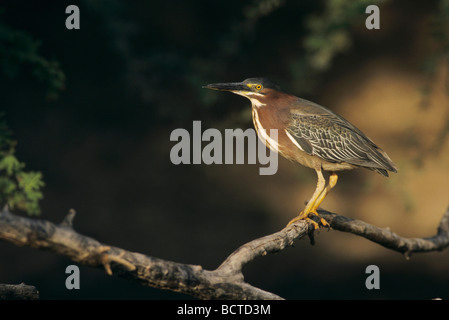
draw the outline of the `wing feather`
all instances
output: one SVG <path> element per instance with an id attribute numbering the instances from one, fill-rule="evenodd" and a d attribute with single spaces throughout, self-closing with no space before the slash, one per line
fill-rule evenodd
<path id="1" fill-rule="evenodd" d="M 395 166 L 385 153 L 358 129 L 341 117 L 323 108 L 320 112 L 309 114 L 295 110 L 291 110 L 291 121 L 287 130 L 298 143 L 304 151 L 311 155 L 317 156 L 329 162 L 339 163 L 343 162 L 368 168 L 376 171 L 384 175 L 388 175 L 387 170 L 396 172 Z"/>

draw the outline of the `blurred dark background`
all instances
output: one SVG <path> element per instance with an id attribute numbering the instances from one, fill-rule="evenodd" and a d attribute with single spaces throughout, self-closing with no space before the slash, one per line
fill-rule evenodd
<path id="1" fill-rule="evenodd" d="M 16 143 L 15 154 L 31 170 L 42 172 L 44 183 L 40 218 L 59 223 L 72 207 L 76 210 L 75 229 L 104 243 L 156 257 L 215 269 L 240 244 L 281 229 L 302 207 L 315 188 L 316 172 L 279 158 L 279 170 L 275 176 L 259 176 L 259 165 L 173 165 L 170 160 L 170 133 L 178 127 L 192 131 L 192 121 L 201 120 L 204 128 L 252 128 L 250 102 L 238 96 L 201 89 L 206 83 L 236 81 L 255 76 L 268 76 L 290 92 L 333 109 L 352 122 L 384 149 L 399 167 L 399 172 L 387 179 L 365 169 L 341 173 L 338 185 L 322 205 L 325 209 L 390 229 L 406 237 L 434 236 L 439 220 L 449 204 L 449 0 L 420 1 L 278 0 L 190 1 L 169 0 L 143 1 L 95 0 L 75 1 L 0 1 L 0 109 Z M 245 268 L 245 279 L 251 284 L 289 299 L 414 299 L 449 298 L 448 252 L 416 254 L 409 259 L 354 235 L 321 230 L 313 247 L 306 239 L 277 254 L 256 259 Z M 24 283 L 37 286 L 42 299 L 177 299 L 190 297 L 142 286 L 81 265 L 81 290 L 65 289 L 65 268 L 73 262 L 54 254 L 0 242 L 0 283 Z M 365 289 L 365 268 L 372 263 L 380 267 L 380 290 Z M 376 3 L 380 9 L 380 30 L 365 29 L 365 7 Z M 81 30 L 67 30 L 65 7 L 75 3 L 80 9 Z"/>

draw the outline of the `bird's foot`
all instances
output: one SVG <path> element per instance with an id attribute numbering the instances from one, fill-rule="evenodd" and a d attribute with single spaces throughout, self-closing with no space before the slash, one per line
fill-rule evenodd
<path id="1" fill-rule="evenodd" d="M 299 215 L 292 219 L 287 225 L 288 226 L 289 226 L 294 223 L 301 220 L 305 220 L 306 222 L 310 222 L 313 226 L 315 230 L 319 229 L 319 224 L 315 221 L 312 219 L 308 217 L 301 217 L 301 215 Z"/>
<path id="2" fill-rule="evenodd" d="M 321 224 L 324 227 L 330 228 L 330 226 L 328 222 L 323 218 L 315 211 L 312 211 L 306 214 L 302 212 L 297 216 L 290 221 L 287 225 L 288 226 L 300 220 L 304 220 L 311 223 L 313 226 L 315 230 L 319 229 Z M 320 220 L 320 224 L 314 220 L 310 217 L 314 215 L 320 219 Z"/>
<path id="3" fill-rule="evenodd" d="M 325 219 L 320 216 L 316 210 L 312 210 L 308 215 L 310 217 L 311 215 L 315 215 L 319 219 L 322 226 L 325 227 L 326 227 L 330 229 L 330 225 Z"/>

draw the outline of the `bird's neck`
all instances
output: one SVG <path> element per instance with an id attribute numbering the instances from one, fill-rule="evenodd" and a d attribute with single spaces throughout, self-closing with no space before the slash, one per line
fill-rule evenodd
<path id="1" fill-rule="evenodd" d="M 249 96 L 249 95 L 245 96 L 252 102 L 252 107 L 256 109 L 262 108 L 269 108 L 282 109 L 290 106 L 295 103 L 298 98 L 296 96 L 281 92 L 270 93 L 269 99 L 264 95 L 257 94 Z"/>
<path id="2" fill-rule="evenodd" d="M 264 95 L 258 93 L 254 93 L 250 94 L 246 93 L 248 94 L 242 95 L 250 100 L 253 108 L 258 108 L 262 107 L 266 105 L 263 101 Z"/>
<path id="3" fill-rule="evenodd" d="M 257 99 L 257 97 L 254 98 L 249 98 L 252 104 L 252 107 L 255 108 L 259 108 L 267 105 L 261 101 L 262 100 Z"/>

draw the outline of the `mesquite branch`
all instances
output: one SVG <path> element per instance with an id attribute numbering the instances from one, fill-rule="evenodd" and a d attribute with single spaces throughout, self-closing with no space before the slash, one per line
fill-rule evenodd
<path id="1" fill-rule="evenodd" d="M 283 299 L 275 294 L 257 288 L 245 282 L 242 270 L 243 266 L 259 256 L 280 251 L 293 244 L 296 240 L 308 235 L 313 241 L 313 226 L 305 221 L 299 221 L 277 232 L 244 244 L 234 252 L 215 270 L 204 270 L 201 266 L 178 263 L 144 255 L 108 245 L 76 232 L 71 225 L 75 214 L 71 211 L 61 224 L 57 225 L 48 221 L 28 218 L 15 215 L 4 209 L 0 214 L 0 240 L 4 240 L 19 246 L 27 246 L 51 251 L 68 257 L 74 262 L 103 269 L 109 274 L 131 279 L 147 286 L 181 292 L 202 299 Z M 368 239 L 385 247 L 402 253 L 409 257 L 412 253 L 442 250 L 449 246 L 449 208 L 443 216 L 435 236 L 424 238 L 403 238 L 389 230 L 376 227 L 362 221 L 352 219 L 322 210 L 319 211 L 320 215 L 328 221 L 332 229 L 351 233 Z"/>
<path id="2" fill-rule="evenodd" d="M 22 283 L 17 285 L 9 284 L 0 284 L 0 299 L 29 300 L 34 300 L 39 298 L 39 293 L 36 287 L 28 285 Z"/>

